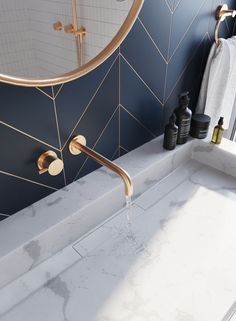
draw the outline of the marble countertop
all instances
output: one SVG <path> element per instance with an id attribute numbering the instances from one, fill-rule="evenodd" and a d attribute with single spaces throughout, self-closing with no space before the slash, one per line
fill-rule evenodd
<path id="1" fill-rule="evenodd" d="M 221 321 L 236 299 L 236 235 L 235 231 L 236 221 L 236 179 L 226 174 L 192 159 L 176 169 L 166 177 L 158 181 L 147 191 L 135 199 L 133 205 L 116 213 L 77 241 L 71 244 L 0 290 L 0 321 L 150 321 Z M 206 145 L 199 145 L 192 153 L 206 153 Z M 222 160 L 218 158 L 220 164 Z"/>

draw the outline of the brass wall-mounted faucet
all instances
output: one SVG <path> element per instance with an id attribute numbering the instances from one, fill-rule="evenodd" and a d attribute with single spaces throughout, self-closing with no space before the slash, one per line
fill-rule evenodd
<path id="1" fill-rule="evenodd" d="M 123 169 L 103 156 L 86 146 L 86 140 L 84 136 L 80 135 L 78 135 L 72 139 L 69 145 L 69 149 L 71 154 L 75 155 L 79 155 L 81 152 L 85 154 L 100 164 L 108 168 L 117 174 L 121 177 L 124 183 L 125 187 L 125 195 L 130 199 L 133 194 L 133 183 L 129 174 Z"/>
<path id="2" fill-rule="evenodd" d="M 58 158 L 57 154 L 53 151 L 48 151 L 44 153 L 39 156 L 37 163 L 39 174 L 42 174 L 47 172 L 50 174 L 48 175 L 54 176 L 59 175 L 62 171 L 64 167 L 63 161 L 62 160 Z"/>

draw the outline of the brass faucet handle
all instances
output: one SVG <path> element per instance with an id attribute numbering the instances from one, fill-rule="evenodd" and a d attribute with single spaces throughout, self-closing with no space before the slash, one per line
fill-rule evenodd
<path id="1" fill-rule="evenodd" d="M 57 21 L 57 22 L 53 24 L 53 27 L 55 31 L 62 31 L 63 27 L 62 23 L 59 21 Z"/>
<path id="2" fill-rule="evenodd" d="M 53 151 L 48 151 L 40 155 L 39 159 L 38 157 L 37 165 L 39 170 L 39 174 L 42 174 L 47 172 L 50 174 L 48 175 L 54 176 L 59 175 L 62 171 L 64 167 L 63 161 L 62 160 L 58 158 L 57 154 Z"/>
<path id="3" fill-rule="evenodd" d="M 71 24 L 64 26 L 64 31 L 67 33 L 73 34 L 75 31 L 74 26 Z"/>

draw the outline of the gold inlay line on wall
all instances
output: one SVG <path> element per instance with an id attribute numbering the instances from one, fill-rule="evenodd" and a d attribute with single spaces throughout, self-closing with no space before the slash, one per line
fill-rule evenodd
<path id="1" fill-rule="evenodd" d="M 118 87 L 119 93 L 119 105 L 121 102 L 121 59 L 120 50 L 120 46 L 119 49 L 119 53 L 118 57 L 119 65 L 119 73 L 118 71 L 119 75 L 118 73 L 119 81 L 119 85 L 118 83 L 119 89 Z"/>
<path id="2" fill-rule="evenodd" d="M 54 98 L 53 100 L 53 107 L 55 119 L 57 131 L 58 141 L 60 149 L 61 150 L 62 148 L 60 134 L 58 119 L 56 104 L 56 102 Z M 52 90 L 53 96 L 54 97 L 54 90 L 52 86 Z"/>
<path id="3" fill-rule="evenodd" d="M 101 82 L 98 87 L 88 104 L 86 108 L 80 118 L 70 135 L 67 140 L 62 149 L 58 148 L 47 143 L 15 127 L 2 121 L 0 121 L 0 125 L 1 124 L 12 129 L 13 130 L 18 132 L 27 137 L 28 137 L 33 140 L 37 141 L 42 144 L 60 152 L 61 151 L 64 149 L 67 143 L 73 134 L 74 131 L 77 126 L 78 126 L 79 122 L 82 118 L 86 112 L 88 108 L 98 92 L 109 73 L 115 63 L 119 57 L 119 55 L 117 55 Z M 123 55 L 121 53 L 121 57 L 128 63 Z M 60 128 L 60 127 L 57 118 L 57 123 L 59 130 Z M 135 71 L 135 69 L 130 65 L 131 69 Z M 129 112 L 133 117 L 134 118 L 136 117 L 130 112 Z M 136 74 L 138 73 L 136 72 L 135 72 Z M 139 78 L 141 78 L 140 75 Z"/>
<path id="4" fill-rule="evenodd" d="M 153 44 L 156 48 L 158 52 L 161 56 L 163 60 L 164 60 L 166 64 L 168 64 L 167 60 L 164 56 L 156 43 L 152 37 L 149 32 L 140 18 L 139 16 L 138 19 L 138 20 L 146 33 L 150 39 Z"/>
<path id="5" fill-rule="evenodd" d="M 67 181 L 66 176 L 65 166 L 64 165 L 63 171 L 63 175 L 65 187 L 67 185 Z M 64 159 L 63 154 L 63 153 L 64 152 L 60 151 L 61 159 L 65 165 Z"/>
<path id="6" fill-rule="evenodd" d="M 8 172 L 2 171 L 0 169 L 0 174 L 1 174 L 15 178 L 21 180 L 25 181 L 29 183 L 35 184 L 49 189 L 56 191 L 59 189 L 57 188 L 43 184 L 44 183 L 41 183 L 28 179 L 24 177 L 19 176 Z"/>
<path id="7" fill-rule="evenodd" d="M 168 61 L 166 65 L 165 78 L 164 88 L 163 97 L 163 104 L 165 101 L 166 93 L 168 77 L 169 66 Z M 172 14 L 171 18 L 169 34 L 168 44 L 167 57 L 167 61 L 169 58 L 170 50 L 171 40 L 172 30 L 173 20 L 173 16 Z"/>
<path id="8" fill-rule="evenodd" d="M 130 63 L 124 56 L 122 53 L 120 54 L 121 56 L 124 60 L 134 72 L 136 75 L 142 82 L 145 86 L 158 101 L 162 106 L 164 106 L 163 102 L 159 99 L 153 91 L 143 79 L 135 69 Z"/>
<path id="9" fill-rule="evenodd" d="M 129 153 L 129 150 L 128 150 L 121 145 L 120 144 L 119 148 L 122 149 L 127 153 Z"/>
<path id="10" fill-rule="evenodd" d="M 63 151 L 66 146 L 76 128 L 79 124 L 82 119 L 93 101 L 103 84 L 110 72 L 112 68 L 116 62 L 119 56 L 118 54 L 116 57 L 109 68 L 105 75 L 102 79 L 95 92 L 92 96 L 88 103 L 83 112 L 79 118 L 75 125 L 71 131 L 70 135 L 69 136 L 63 146 L 62 149 Z"/>
<path id="11" fill-rule="evenodd" d="M 202 43 L 207 35 L 207 33 L 205 33 L 202 39 L 198 45 L 193 52 L 193 53 L 190 58 L 188 62 L 185 66 L 177 80 L 173 86 L 171 91 L 170 92 L 168 96 L 165 100 L 164 104 L 166 104 L 166 103 L 170 97 L 174 90 L 177 85 L 184 74 L 186 70 L 195 56 L 195 55 L 197 51 L 200 47 L 202 44 Z"/>
<path id="12" fill-rule="evenodd" d="M 61 91 L 64 85 L 65 84 L 62 84 L 56 93 L 55 97 L 54 98 L 55 100 Z"/>
<path id="13" fill-rule="evenodd" d="M 171 14 L 173 13 L 173 11 L 171 7 L 170 6 L 170 5 L 167 0 L 165 0 L 166 5 L 168 8 Z"/>
<path id="14" fill-rule="evenodd" d="M 118 122 L 119 120 L 118 127 L 119 125 L 118 130 L 118 136 L 119 134 L 118 139 L 118 143 L 120 146 L 121 138 L 121 105 L 119 105 L 119 118 Z M 120 157 L 120 153 L 119 151 L 119 155 Z"/>
<path id="15" fill-rule="evenodd" d="M 79 169 L 79 170 L 73 179 L 73 182 L 77 180 L 79 175 L 80 175 L 81 172 L 84 167 L 89 159 L 89 157 L 86 157 L 86 158 L 83 163 Z"/>
<path id="16" fill-rule="evenodd" d="M 177 4 L 176 3 L 173 9 L 173 15 L 177 9 L 182 2 L 184 0 L 179 0 Z"/>
<path id="17" fill-rule="evenodd" d="M 117 111 L 118 109 L 120 112 L 120 108 L 121 108 L 131 116 L 135 121 L 139 123 L 139 125 L 143 127 L 149 134 L 151 137 L 152 135 L 154 139 L 157 136 L 153 133 L 140 121 L 130 112 L 123 106 L 121 105 L 119 105 L 115 110 L 110 118 L 108 122 L 102 131 L 99 137 L 96 141 L 92 148 L 93 149 L 94 149 L 100 140 L 106 129 L 113 118 L 115 114 Z M 82 170 L 86 164 L 89 158 L 86 158 L 82 165 L 81 166 L 78 172 L 73 180 L 74 181 L 77 179 Z M 129 152 L 129 151 L 122 146 L 121 145 L 119 141 L 119 145 L 124 151 Z M 120 124 L 119 122 L 119 126 L 120 128 Z"/>
<path id="18" fill-rule="evenodd" d="M 107 128 L 112 120 L 115 114 L 120 107 L 120 105 L 118 105 L 115 110 L 112 114 L 105 126 L 101 132 L 99 136 L 92 147 L 92 149 L 94 149 L 100 140 L 104 133 Z M 87 162 L 89 158 L 87 157 L 73 180 L 73 181 L 76 180 L 76 179 Z"/>
<path id="19" fill-rule="evenodd" d="M 168 64 L 171 61 L 177 50 L 187 34 L 189 30 L 193 24 L 195 20 L 199 14 L 202 8 L 208 0 L 205 0 L 201 5 L 197 12 L 197 13 L 193 18 L 187 29 L 185 31 L 179 42 L 173 52 L 170 58 L 168 60 Z M 171 29 L 171 34 L 172 32 L 172 27 Z"/>
<path id="20" fill-rule="evenodd" d="M 12 215 L 0 213 L 0 216 L 6 217 L 10 217 Z"/>
<path id="21" fill-rule="evenodd" d="M 120 107 L 129 114 L 132 118 L 136 120 L 137 123 L 139 123 L 139 125 L 145 129 L 149 134 L 151 136 L 154 138 L 157 136 L 149 130 L 141 121 L 137 118 L 127 109 L 121 104 Z"/>
<path id="22" fill-rule="evenodd" d="M 50 99 L 53 100 L 54 98 L 40 88 L 39 87 L 35 87 L 37 90 L 46 96 Z M 51 88 L 52 88 L 52 87 L 51 86 Z"/>
<path id="23" fill-rule="evenodd" d="M 119 145 L 115 150 L 115 151 L 112 156 L 111 159 L 112 160 L 114 160 L 115 155 L 119 152 Z"/>
<path id="24" fill-rule="evenodd" d="M 60 151 L 60 149 L 45 142 L 25 132 L 24 132 L 21 130 L 13 126 L 2 121 L 0 121 L 0 125 L 1 124 L 13 130 L 18 132 L 23 135 L 44 145 L 54 149 L 55 150 Z"/>

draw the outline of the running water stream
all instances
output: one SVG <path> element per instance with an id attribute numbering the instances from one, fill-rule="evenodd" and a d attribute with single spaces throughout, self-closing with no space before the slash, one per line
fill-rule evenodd
<path id="1" fill-rule="evenodd" d="M 134 249 L 135 252 L 139 252 L 141 251 L 147 256 L 149 256 L 150 255 L 146 246 L 143 242 L 144 241 L 140 240 L 137 234 L 137 230 L 135 228 L 135 207 L 133 202 L 132 201 L 131 197 L 126 197 L 126 207 L 125 209 L 126 215 L 127 233 L 126 238 L 127 240 Z"/>
<path id="2" fill-rule="evenodd" d="M 130 196 L 126 196 L 126 210 L 127 226 L 128 228 L 127 239 L 134 241 L 135 240 L 135 236 L 132 227 L 133 211 L 132 200 Z"/>

